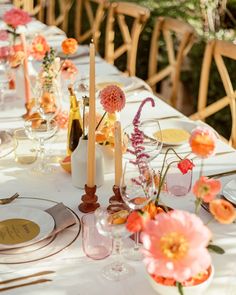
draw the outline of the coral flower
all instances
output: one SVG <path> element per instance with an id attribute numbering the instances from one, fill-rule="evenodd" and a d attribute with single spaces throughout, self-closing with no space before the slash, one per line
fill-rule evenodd
<path id="1" fill-rule="evenodd" d="M 3 14 L 3 21 L 8 25 L 15 29 L 19 26 L 21 25 L 25 25 L 31 21 L 32 20 L 28 13 L 18 8 L 13 8 Z"/>
<path id="2" fill-rule="evenodd" d="M 15 52 L 16 53 L 10 55 L 9 59 L 9 63 L 11 67 L 12 68 L 16 68 L 22 64 L 25 57 L 25 53 L 22 51 L 19 51 Z"/>
<path id="3" fill-rule="evenodd" d="M 50 48 L 46 40 L 43 36 L 39 35 L 37 36 L 36 36 L 32 42 L 31 46 L 31 50 L 30 52 L 33 57 L 37 60 L 42 60 L 47 52 L 49 52 Z"/>
<path id="4" fill-rule="evenodd" d="M 174 279 L 179 282 L 183 282 L 205 270 L 211 265 L 211 257 L 207 249 L 211 236 L 209 229 L 205 226 L 200 218 L 193 214 L 178 210 L 174 210 L 167 213 L 161 213 L 157 215 L 155 220 L 150 220 L 146 222 L 145 227 L 141 235 L 143 244 L 144 262 L 149 273 L 168 278 Z"/>
<path id="5" fill-rule="evenodd" d="M 77 39 L 72 38 L 68 38 L 63 41 L 61 45 L 63 53 L 66 55 L 72 54 L 76 53 L 76 52 L 78 48 L 78 44 L 76 40 Z"/>
<path id="6" fill-rule="evenodd" d="M 192 170 L 195 165 L 194 166 L 193 162 L 188 159 L 184 159 L 180 161 L 177 166 L 178 166 L 179 170 L 183 173 L 181 174 L 185 174 L 190 170 Z"/>
<path id="7" fill-rule="evenodd" d="M 105 111 L 109 113 L 115 113 L 116 111 L 120 111 L 124 108 L 125 104 L 125 95 L 121 88 L 115 85 L 109 85 L 100 91 L 100 101 Z"/>
<path id="8" fill-rule="evenodd" d="M 194 185 L 193 190 L 193 192 L 197 198 L 202 199 L 203 201 L 208 203 L 214 199 L 216 195 L 220 192 L 221 188 L 221 182 L 218 180 L 214 179 L 210 179 L 207 177 L 202 176 Z"/>
<path id="9" fill-rule="evenodd" d="M 126 226 L 127 230 L 133 233 L 137 232 L 142 231 L 144 227 L 146 222 L 149 220 L 149 216 L 147 213 L 139 211 L 134 211 L 130 213 L 127 219 Z"/>
<path id="10" fill-rule="evenodd" d="M 156 206 L 154 202 L 151 202 L 145 206 L 142 210 L 142 211 L 147 212 L 150 218 L 150 219 L 154 219 L 157 214 L 163 213 L 165 212 L 161 207 L 157 206 Z"/>
<path id="11" fill-rule="evenodd" d="M 221 199 L 216 199 L 218 200 L 212 200 L 214 201 L 210 202 L 209 207 L 210 211 L 217 221 L 218 220 L 220 223 L 225 224 L 229 224 L 233 222 L 236 218 L 236 211 L 232 204 L 225 200 Z"/>
<path id="12" fill-rule="evenodd" d="M 194 129 L 190 137 L 189 142 L 193 153 L 194 153 L 201 158 L 206 158 L 210 156 L 214 153 L 216 144 L 216 137 L 214 133 L 208 128 L 204 127 L 196 127 L 198 128 Z"/>
<path id="13" fill-rule="evenodd" d="M 73 62 L 69 60 L 65 60 L 62 65 L 61 69 L 62 77 L 65 79 L 73 79 L 78 72 L 78 70 L 74 63 Z"/>
<path id="14" fill-rule="evenodd" d="M 7 41 L 8 39 L 8 32 L 5 30 L 1 30 L 0 28 L 0 41 Z"/>

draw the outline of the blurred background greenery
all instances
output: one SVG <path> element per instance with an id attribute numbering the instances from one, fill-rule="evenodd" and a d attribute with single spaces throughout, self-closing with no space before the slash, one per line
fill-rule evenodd
<path id="1" fill-rule="evenodd" d="M 187 104 L 191 105 L 191 108 L 180 108 L 187 115 L 196 110 L 200 74 L 205 45 L 208 40 L 215 38 L 229 40 L 235 40 L 236 14 L 236 0 L 157 0 L 128 0 L 130 1 L 149 8 L 151 12 L 151 16 L 144 29 L 141 36 L 139 45 L 137 63 L 137 70 L 136 75 L 144 80 L 147 79 L 147 69 L 149 54 L 150 42 L 154 24 L 156 17 L 161 16 L 169 16 L 175 18 L 184 20 L 192 25 L 197 32 L 198 38 L 188 55 L 188 66 L 184 68 L 181 74 L 181 79 L 187 94 Z M 226 108 L 206 120 L 211 124 L 216 130 L 228 138 L 230 134 L 231 122 L 230 109 Z M 209 93 L 209 102 L 214 101 L 224 96 L 225 94 L 219 75 L 213 63 L 210 76 Z M 236 64 L 226 61 L 232 82 L 236 85 Z M 105 21 L 102 28 L 102 33 L 100 43 L 100 55 L 104 54 Z M 69 35 L 74 36 L 74 19 L 72 16 L 70 26 Z M 122 70 L 126 61 L 121 57 L 116 65 Z M 163 58 L 161 58 L 161 63 L 166 63 L 163 49 Z M 119 34 L 115 41 L 119 43 Z"/>

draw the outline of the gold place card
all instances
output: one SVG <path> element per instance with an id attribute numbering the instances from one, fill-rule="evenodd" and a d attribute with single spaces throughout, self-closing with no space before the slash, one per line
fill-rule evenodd
<path id="1" fill-rule="evenodd" d="M 33 239 L 38 235 L 40 231 L 40 227 L 36 223 L 26 219 L 18 219 L 14 218 L 16 219 L 7 219 L 3 221 L 0 222 L 0 244 L 5 245 L 14 245 L 27 242 Z"/>

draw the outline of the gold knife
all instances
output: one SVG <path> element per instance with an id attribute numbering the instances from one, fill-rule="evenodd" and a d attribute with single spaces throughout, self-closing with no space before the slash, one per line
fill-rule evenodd
<path id="1" fill-rule="evenodd" d="M 0 292 L 9 290 L 21 287 L 33 285 L 47 282 L 51 282 L 53 280 L 47 279 L 40 279 L 38 280 L 33 281 L 26 283 L 20 284 L 7 287 L 1 288 L 0 287 Z"/>
<path id="2" fill-rule="evenodd" d="M 18 277 L 17 278 L 9 279 L 4 281 L 0 281 L 0 285 L 5 284 L 11 283 L 13 282 L 22 280 L 34 277 L 50 274 L 55 273 L 55 271 L 41 271 L 43 272 L 38 272 L 30 275 Z"/>

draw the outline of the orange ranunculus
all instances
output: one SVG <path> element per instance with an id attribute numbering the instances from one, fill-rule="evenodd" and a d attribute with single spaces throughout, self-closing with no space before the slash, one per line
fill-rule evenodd
<path id="1" fill-rule="evenodd" d="M 220 192 L 221 188 L 221 183 L 219 180 L 213 179 L 208 178 L 208 177 L 203 176 L 194 184 L 193 191 L 193 192 L 196 197 L 197 198 L 201 199 L 205 202 L 208 203 L 214 199 L 216 195 Z"/>
<path id="2" fill-rule="evenodd" d="M 148 213 L 150 217 L 150 219 L 154 219 L 157 214 L 165 212 L 161 207 L 157 206 L 156 206 L 154 202 L 151 202 L 145 206 L 142 210 L 143 211 Z"/>
<path id="3" fill-rule="evenodd" d="M 216 144 L 216 137 L 214 133 L 208 128 L 204 127 L 196 127 L 198 128 L 194 129 L 190 137 L 189 142 L 190 145 L 193 153 L 194 153 L 201 158 L 206 158 L 210 156 L 214 153 Z"/>
<path id="4" fill-rule="evenodd" d="M 73 54 L 77 51 L 78 45 L 77 41 L 75 41 L 77 40 L 73 38 L 69 38 L 65 40 L 64 40 L 61 45 L 63 53 L 67 55 L 72 54 Z"/>
<path id="5" fill-rule="evenodd" d="M 31 47 L 31 48 L 30 52 L 34 59 L 38 60 L 42 60 L 47 52 L 51 49 L 50 48 L 46 40 L 43 36 L 39 35 L 37 36 L 36 36 L 32 42 Z"/>
<path id="6" fill-rule="evenodd" d="M 225 200 L 221 199 L 217 199 L 210 202 L 209 207 L 210 211 L 217 221 L 218 221 L 223 224 L 229 224 L 233 222 L 236 218 L 236 211 L 232 204 L 229 202 Z"/>

